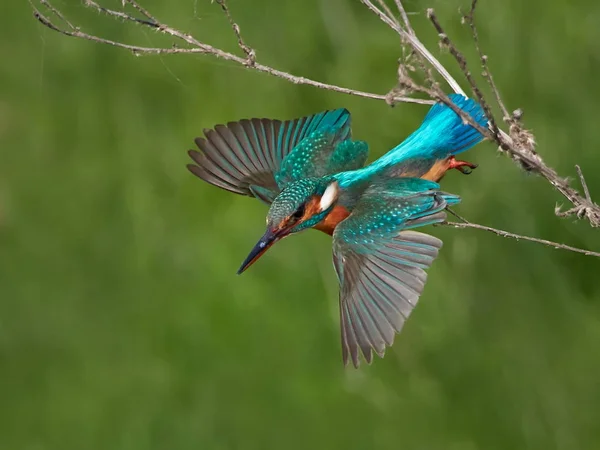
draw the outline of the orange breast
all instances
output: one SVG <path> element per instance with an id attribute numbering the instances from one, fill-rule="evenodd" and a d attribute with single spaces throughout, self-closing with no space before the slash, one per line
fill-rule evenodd
<path id="1" fill-rule="evenodd" d="M 327 234 L 332 235 L 335 228 L 339 223 L 348 217 L 350 213 L 347 209 L 340 205 L 336 205 L 328 215 L 319 223 L 313 228 L 315 228 Z"/>
<path id="2" fill-rule="evenodd" d="M 450 166 L 450 158 L 445 159 L 436 161 L 428 172 L 421 176 L 421 178 L 432 181 L 437 182 L 441 180 Z"/>

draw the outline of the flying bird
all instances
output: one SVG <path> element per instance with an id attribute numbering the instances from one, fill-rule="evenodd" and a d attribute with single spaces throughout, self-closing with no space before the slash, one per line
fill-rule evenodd
<path id="1" fill-rule="evenodd" d="M 270 205 L 265 233 L 240 267 L 238 274 L 243 272 L 280 239 L 308 228 L 315 228 L 333 236 L 333 261 L 340 285 L 340 310 L 343 360 L 346 365 L 351 358 L 355 367 L 359 367 L 359 350 L 370 364 L 373 351 L 383 357 L 386 346 L 390 346 L 414 307 L 424 287 L 427 269 L 438 254 L 443 242 L 434 237 L 412 229 L 445 220 L 445 207 L 460 202 L 460 197 L 441 191 L 438 182 L 449 169 L 456 168 L 466 173 L 476 165 L 454 158 L 482 140 L 483 136 L 446 105 L 437 102 L 429 111 L 420 127 L 395 148 L 367 166 L 368 147 L 365 142 L 351 140 L 350 113 L 345 109 L 331 110 L 293 120 L 250 119 L 216 126 L 195 141 L 201 152 L 190 150 L 189 154 L 195 163 L 187 166 L 192 173 L 209 183 L 235 193 L 255 197 Z M 472 100 L 457 94 L 449 98 L 483 127 L 488 124 L 481 107 Z"/>

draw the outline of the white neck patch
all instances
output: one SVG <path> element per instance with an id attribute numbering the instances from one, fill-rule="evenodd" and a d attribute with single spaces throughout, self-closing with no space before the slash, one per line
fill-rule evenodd
<path id="1" fill-rule="evenodd" d="M 329 208 L 339 196 L 339 186 L 337 181 L 333 181 L 330 185 L 328 185 L 323 195 L 320 200 L 320 210 L 323 211 Z"/>

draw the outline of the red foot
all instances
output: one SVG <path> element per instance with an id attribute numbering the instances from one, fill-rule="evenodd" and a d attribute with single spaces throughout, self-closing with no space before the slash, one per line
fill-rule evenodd
<path id="1" fill-rule="evenodd" d="M 472 170 L 478 167 L 478 165 L 470 162 L 460 160 L 456 160 L 454 156 L 449 158 L 449 164 L 448 169 L 457 169 L 462 173 L 466 175 L 471 174 Z"/>

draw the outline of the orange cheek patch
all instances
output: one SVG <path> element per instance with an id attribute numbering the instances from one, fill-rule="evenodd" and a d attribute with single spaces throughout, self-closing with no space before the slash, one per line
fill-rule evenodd
<path id="1" fill-rule="evenodd" d="M 309 219 L 315 215 L 321 213 L 320 206 L 320 196 L 313 196 L 306 204 L 304 214 L 300 221 L 303 222 Z"/>
<path id="2" fill-rule="evenodd" d="M 342 206 L 336 205 L 324 219 L 313 228 L 317 229 L 327 234 L 332 235 L 335 228 L 338 224 L 349 216 L 350 212 Z M 301 219 L 294 223 L 290 223 L 290 218 L 283 221 L 274 231 L 279 231 L 301 223 L 313 217 L 321 212 L 320 204 L 321 200 L 321 196 L 314 196 L 307 201 L 304 213 Z"/>
<path id="3" fill-rule="evenodd" d="M 306 204 L 303 216 L 299 219 L 293 219 L 292 216 L 289 216 L 280 222 L 274 229 L 275 232 L 279 232 L 297 225 L 309 219 L 320 212 L 320 197 L 315 196 L 308 200 Z"/>

